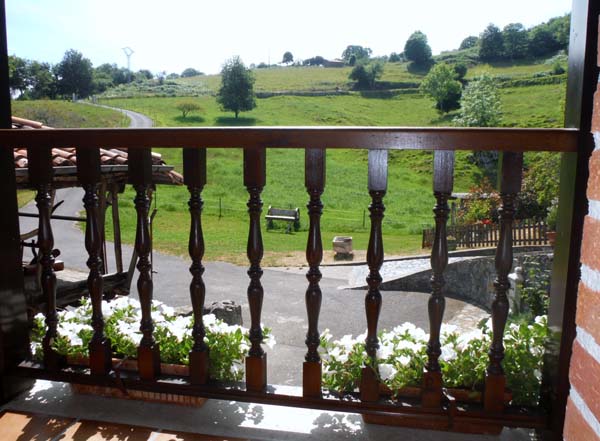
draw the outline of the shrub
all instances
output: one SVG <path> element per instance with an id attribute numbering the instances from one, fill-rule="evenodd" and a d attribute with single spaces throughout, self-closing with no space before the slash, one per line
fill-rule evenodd
<path id="1" fill-rule="evenodd" d="M 357 88 L 362 89 L 364 88 L 369 89 L 375 85 L 376 79 L 380 78 L 383 72 L 383 64 L 375 62 L 368 64 L 359 64 L 354 67 L 350 73 L 349 78 L 357 82 L 356 84 Z"/>
<path id="2" fill-rule="evenodd" d="M 176 108 L 182 112 L 182 118 L 186 118 L 189 113 L 192 112 L 197 111 L 202 112 L 203 110 L 201 106 L 196 103 L 192 101 L 181 101 L 176 104 Z"/>
<path id="3" fill-rule="evenodd" d="M 469 127 L 484 127 L 497 126 L 501 120 L 501 107 L 500 98 L 495 81 L 492 77 L 487 74 L 483 74 L 467 85 L 462 96 L 460 103 L 460 116 L 454 120 L 457 125 Z"/>
<path id="4" fill-rule="evenodd" d="M 446 112 L 458 108 L 458 104 L 462 93 L 462 86 L 456 79 L 456 72 L 447 63 L 437 63 L 430 71 L 421 83 L 420 89 L 422 93 L 429 96 L 436 101 L 436 108 L 441 112 Z"/>

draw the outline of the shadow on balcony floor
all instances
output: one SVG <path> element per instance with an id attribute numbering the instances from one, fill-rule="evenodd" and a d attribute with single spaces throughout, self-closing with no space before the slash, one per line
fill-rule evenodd
<path id="1" fill-rule="evenodd" d="M 174 405 L 140 402 L 74 394 L 69 385 L 38 380 L 33 389 L 16 398 L 1 409 L 50 415 L 59 418 L 70 418 L 145 427 L 156 431 L 169 432 L 175 431 L 197 433 L 214 437 L 229 437 L 257 440 L 297 441 L 316 440 L 334 441 L 355 439 L 368 440 L 470 441 L 503 440 L 525 441 L 530 439 L 530 434 L 524 430 L 504 430 L 500 436 L 481 436 L 417 430 L 371 425 L 365 425 L 359 415 L 303 409 L 292 409 L 283 407 L 214 400 L 210 400 L 201 408 L 192 408 Z M 51 439 L 66 439 L 59 436 Z"/>

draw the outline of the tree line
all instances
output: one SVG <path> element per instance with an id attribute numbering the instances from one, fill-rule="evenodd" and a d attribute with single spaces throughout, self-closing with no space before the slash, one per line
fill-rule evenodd
<path id="1" fill-rule="evenodd" d="M 46 99 L 69 98 L 74 94 L 78 97 L 87 97 L 96 93 L 101 93 L 110 88 L 118 85 L 155 79 L 160 82 L 166 79 L 203 75 L 203 73 L 193 68 L 187 68 L 181 74 L 161 72 L 154 74 L 145 68 L 134 72 L 115 64 L 105 63 L 94 68 L 92 62 L 81 53 L 73 49 L 66 51 L 61 62 L 54 64 L 25 59 L 14 55 L 9 56 L 9 86 L 13 96 L 17 96 L 21 99 Z"/>

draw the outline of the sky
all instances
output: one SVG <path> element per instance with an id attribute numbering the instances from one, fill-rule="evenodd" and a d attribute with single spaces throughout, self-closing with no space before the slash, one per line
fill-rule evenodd
<path id="1" fill-rule="evenodd" d="M 284 52 L 290 51 L 296 60 L 320 55 L 328 59 L 337 59 L 349 44 L 371 47 L 374 55 L 388 55 L 392 52 L 402 52 L 405 42 L 412 32 L 419 30 L 425 33 L 434 54 L 457 48 L 465 37 L 478 34 L 491 22 L 501 28 L 507 24 L 518 22 L 530 27 L 569 12 L 572 0 L 417 0 L 306 0 L 300 1 L 272 0 L 101 0 L 6 0 L 9 53 L 28 59 L 58 63 L 68 49 L 78 50 L 96 66 L 108 62 L 127 68 L 127 59 L 122 48 L 129 47 L 135 51 L 131 57 L 131 70 L 147 69 L 155 73 L 162 71 L 180 73 L 186 68 L 192 67 L 206 73 L 217 73 L 228 58 L 238 54 L 246 64 L 280 63 Z"/>

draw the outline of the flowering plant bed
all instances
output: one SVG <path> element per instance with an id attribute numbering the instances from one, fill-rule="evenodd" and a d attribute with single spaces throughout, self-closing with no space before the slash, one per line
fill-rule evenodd
<path id="1" fill-rule="evenodd" d="M 440 362 L 444 385 L 458 401 L 480 401 L 485 379 L 485 371 L 488 364 L 488 352 L 491 342 L 491 319 L 470 332 L 459 334 L 454 326 L 442 325 L 441 339 L 442 351 Z M 423 374 L 427 360 L 426 347 L 429 335 L 411 323 L 405 323 L 389 331 L 379 332 L 380 347 L 378 351 L 375 368 L 383 389 L 395 398 L 403 396 L 413 397 L 419 396 L 423 379 Z M 508 388 L 512 395 L 505 396 L 511 405 L 533 406 L 539 403 L 542 361 L 544 346 L 548 333 L 546 316 L 538 316 L 533 323 L 511 323 L 505 331 L 505 358 L 503 362 Z M 370 366 L 372 362 L 367 355 L 364 342 L 366 334 L 360 335 L 353 339 L 351 335 L 347 335 L 336 341 L 331 341 L 331 335 L 326 329 L 321 339 L 321 346 L 324 350 L 323 363 L 323 385 L 331 390 L 343 393 L 355 392 L 358 388 L 363 367 Z"/>
<path id="2" fill-rule="evenodd" d="M 247 329 L 237 325 L 228 325 L 211 314 L 202 316 L 206 334 L 204 341 L 209 349 L 209 378 L 218 381 L 242 381 L 244 374 L 244 361 L 250 346 Z M 180 316 L 170 307 L 158 301 L 152 301 L 152 316 L 155 327 L 153 335 L 160 348 L 161 372 L 167 375 L 189 376 L 189 354 L 193 346 L 192 329 L 194 319 L 190 316 Z M 109 302 L 102 301 L 102 310 L 105 322 L 105 335 L 111 342 L 113 354 L 113 367 L 118 370 L 137 371 L 137 348 L 142 337 L 139 327 L 141 316 L 140 304 L 137 300 L 126 297 L 119 297 Z M 53 344 L 53 349 L 59 354 L 65 356 L 70 365 L 88 365 L 88 347 L 93 335 L 91 324 L 92 307 L 89 299 L 83 298 L 79 307 L 59 312 L 58 335 Z M 43 314 L 37 314 L 34 319 L 31 335 L 31 345 L 34 358 L 40 362 L 43 358 L 41 345 L 46 331 Z M 128 391 L 129 398 L 158 399 L 164 394 Z M 263 328 L 264 342 L 271 347 L 276 343 L 269 328 Z M 174 397 L 165 401 L 183 404 L 194 404 L 186 401 L 187 397 Z M 79 389 L 91 393 L 99 393 L 101 388 L 97 388 L 78 385 Z M 119 396 L 120 389 L 105 391 L 111 396 Z"/>

